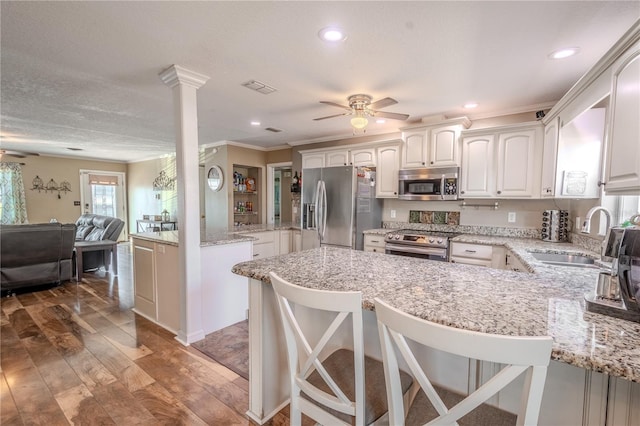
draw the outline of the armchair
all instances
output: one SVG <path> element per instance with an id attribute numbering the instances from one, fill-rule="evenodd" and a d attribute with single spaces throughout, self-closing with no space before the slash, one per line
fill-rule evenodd
<path id="1" fill-rule="evenodd" d="M 93 240 L 97 242 L 107 240 L 117 241 L 120 234 L 125 224 L 122 220 L 114 217 L 92 214 L 82 214 L 76 222 L 77 231 L 76 232 L 76 242 L 81 241 L 89 242 Z M 103 251 L 88 251 L 83 253 L 83 262 L 82 260 L 83 271 L 94 270 L 104 266 L 107 270 L 109 265 L 104 263 L 108 261 L 109 257 L 105 255 Z"/>

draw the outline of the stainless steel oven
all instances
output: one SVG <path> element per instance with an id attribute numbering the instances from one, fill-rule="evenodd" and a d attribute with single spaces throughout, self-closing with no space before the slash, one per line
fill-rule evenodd
<path id="1" fill-rule="evenodd" d="M 385 253 L 403 256 L 427 259 L 441 261 L 449 261 L 449 239 L 455 235 L 448 233 L 429 231 L 406 229 L 390 231 L 385 237 Z"/>
<path id="2" fill-rule="evenodd" d="M 459 169 L 456 167 L 448 167 L 446 168 L 408 169 L 400 170 L 398 174 L 399 186 L 399 193 L 398 198 L 404 200 L 456 200 L 458 197 L 458 183 Z"/>

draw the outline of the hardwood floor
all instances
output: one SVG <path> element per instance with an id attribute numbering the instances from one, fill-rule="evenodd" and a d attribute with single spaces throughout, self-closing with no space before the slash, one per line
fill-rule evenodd
<path id="1" fill-rule="evenodd" d="M 133 300 L 131 252 L 128 244 L 120 244 L 118 248 L 119 262 L 119 276 L 113 277 L 103 271 L 84 274 L 82 283 L 68 282 L 58 287 L 2 298 L 0 314 L 0 365 L 2 373 L 0 383 L 0 425 L 38 424 L 57 425 L 138 425 L 177 424 L 200 425 L 251 425 L 245 414 L 248 407 L 248 381 L 191 347 L 185 347 L 174 339 L 174 335 L 132 312 Z M 269 424 L 289 424 L 286 407 Z"/>

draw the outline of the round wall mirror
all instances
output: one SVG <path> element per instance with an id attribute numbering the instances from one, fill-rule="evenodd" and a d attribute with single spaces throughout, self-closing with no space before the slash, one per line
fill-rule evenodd
<path id="1" fill-rule="evenodd" d="M 219 166 L 213 166 L 208 170 L 207 180 L 208 186 L 214 191 L 218 191 L 222 188 L 223 184 L 223 172 Z"/>

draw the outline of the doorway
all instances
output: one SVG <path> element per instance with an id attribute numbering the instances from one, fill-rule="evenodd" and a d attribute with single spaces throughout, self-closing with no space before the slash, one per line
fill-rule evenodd
<path id="1" fill-rule="evenodd" d="M 293 222 L 293 207 L 292 198 L 290 190 L 292 175 L 292 162 L 285 162 L 281 163 L 267 164 L 267 224 L 280 224 Z"/>
<path id="2" fill-rule="evenodd" d="M 81 193 L 80 194 L 81 199 L 82 213 L 96 214 L 107 216 L 116 217 L 126 222 L 125 173 L 94 170 L 80 170 Z M 127 226 L 125 226 L 117 241 L 125 241 L 128 239 L 127 232 Z"/>

